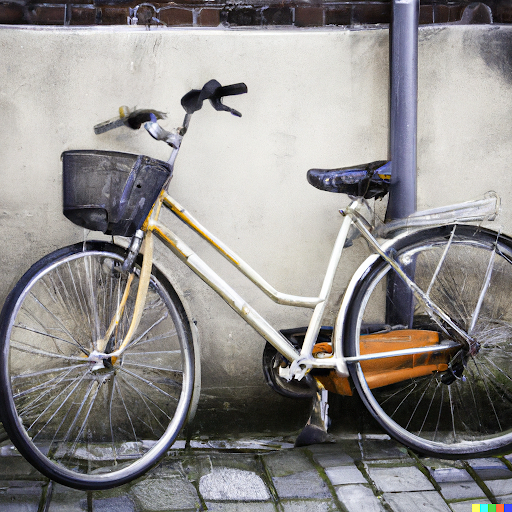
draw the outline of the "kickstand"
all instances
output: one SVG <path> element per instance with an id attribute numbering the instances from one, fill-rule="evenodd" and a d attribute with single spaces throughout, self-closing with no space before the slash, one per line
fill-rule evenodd
<path id="1" fill-rule="evenodd" d="M 329 425 L 328 408 L 328 392 L 318 380 L 313 378 L 310 381 L 315 392 L 313 398 L 311 413 L 306 425 L 297 438 L 295 442 L 295 447 L 305 446 L 315 444 L 335 442 L 334 438 L 327 431 Z"/>

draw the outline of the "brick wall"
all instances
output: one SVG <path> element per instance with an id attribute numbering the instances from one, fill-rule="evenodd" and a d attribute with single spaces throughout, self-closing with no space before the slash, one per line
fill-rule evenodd
<path id="1" fill-rule="evenodd" d="M 262 2 L 231 3 L 199 0 L 182 0 L 166 3 L 156 2 L 146 3 L 118 0 L 52 0 L 51 3 L 35 2 L 0 2 L 0 24 L 70 25 L 124 25 L 128 24 L 151 25 L 215 27 L 221 25 L 229 27 L 287 26 L 304 27 L 329 26 L 352 26 L 390 23 L 391 2 L 357 1 L 348 2 L 330 1 L 315 3 L 300 1 L 287 3 L 277 0 Z M 484 5 L 466 1 L 452 2 L 425 2 L 420 5 L 420 24 L 460 22 L 489 22 L 492 11 L 492 20 L 496 23 L 512 23 L 512 0 L 491 0 Z M 462 15 L 469 5 L 470 16 Z"/>

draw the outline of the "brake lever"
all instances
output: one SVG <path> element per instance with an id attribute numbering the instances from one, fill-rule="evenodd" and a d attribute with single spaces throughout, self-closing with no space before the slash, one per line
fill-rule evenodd
<path id="1" fill-rule="evenodd" d="M 227 106 L 222 103 L 221 98 L 223 97 L 211 97 L 213 98 L 209 98 L 209 100 L 214 109 L 218 111 L 226 111 L 238 117 L 242 117 L 242 114 L 238 111 Z"/>

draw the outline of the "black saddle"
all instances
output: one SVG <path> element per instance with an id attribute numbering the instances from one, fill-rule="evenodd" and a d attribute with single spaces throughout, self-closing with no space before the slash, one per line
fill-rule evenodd
<path id="1" fill-rule="evenodd" d="M 371 163 L 335 169 L 312 169 L 307 172 L 307 179 L 310 184 L 316 188 L 321 190 L 338 193 L 344 193 L 354 197 L 363 197 L 367 199 L 374 198 L 382 198 L 388 193 L 391 176 L 391 161 L 376 161 Z"/>

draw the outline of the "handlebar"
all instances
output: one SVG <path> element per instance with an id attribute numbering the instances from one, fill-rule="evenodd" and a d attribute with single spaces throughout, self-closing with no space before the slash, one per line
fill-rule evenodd
<path id="1" fill-rule="evenodd" d="M 121 126 L 126 126 L 132 129 L 139 129 L 142 125 L 154 139 L 163 141 L 173 148 L 171 155 L 168 162 L 173 165 L 183 138 L 187 130 L 192 114 L 202 108 L 204 100 L 208 99 L 215 110 L 228 112 L 240 118 L 242 114 L 236 110 L 226 106 L 222 102 L 223 97 L 247 93 L 247 87 L 244 83 L 240 83 L 224 86 L 215 80 L 211 80 L 205 84 L 201 90 L 191 90 L 182 97 L 181 103 L 186 112 L 183 126 L 172 132 L 166 130 L 159 125 L 157 120 L 167 118 L 165 113 L 151 109 L 140 109 L 132 111 L 127 107 L 119 107 L 119 117 L 99 124 L 94 127 L 94 132 L 98 135 Z"/>
<path id="2" fill-rule="evenodd" d="M 227 96 L 237 95 L 247 93 L 248 90 L 246 84 L 240 83 L 224 86 L 215 80 L 210 80 L 200 90 L 194 89 L 185 94 L 181 100 L 181 104 L 185 110 L 186 114 L 183 127 L 179 129 L 179 133 L 182 137 L 187 130 L 191 115 L 202 108 L 204 101 L 208 99 L 215 110 L 220 111 L 226 111 L 240 118 L 242 113 L 223 104 L 221 99 Z M 132 111 L 127 107 L 124 106 L 119 108 L 119 117 L 104 122 L 99 124 L 94 127 L 94 132 L 98 135 L 121 126 L 126 126 L 132 129 L 138 129 L 145 123 L 153 123 L 160 119 L 165 119 L 167 115 L 163 112 L 151 109 L 139 109 Z M 158 140 L 164 140 L 162 137 Z"/>

